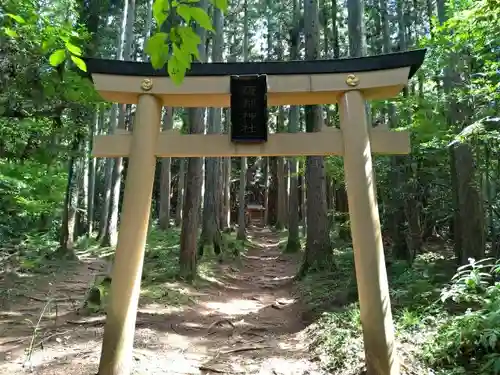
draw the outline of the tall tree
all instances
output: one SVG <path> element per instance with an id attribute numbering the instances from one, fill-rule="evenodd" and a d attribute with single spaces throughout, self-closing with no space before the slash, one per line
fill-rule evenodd
<path id="1" fill-rule="evenodd" d="M 171 158 L 164 158 L 161 160 L 160 177 L 160 188 L 159 211 L 159 226 L 163 229 L 168 229 L 170 226 L 170 215 L 171 207 L 170 209 L 171 191 Z M 174 109 L 171 107 L 165 107 L 163 118 L 163 130 L 168 131 L 172 129 L 173 125 Z"/>
<path id="2" fill-rule="evenodd" d="M 221 196 L 219 190 L 221 177 L 220 158 L 206 158 L 206 182 L 204 196 L 202 230 L 198 246 L 198 255 L 202 256 L 205 245 L 213 244 L 214 250 L 218 255 L 221 252 L 222 240 L 220 229 L 220 214 Z M 223 15 L 220 9 L 214 9 L 213 15 L 215 35 L 213 39 L 212 54 L 212 62 L 219 62 L 222 60 L 223 50 Z M 220 108 L 210 108 L 209 112 L 207 133 L 212 134 L 221 132 L 221 124 L 222 114 Z"/>
<path id="3" fill-rule="evenodd" d="M 187 165 L 186 182 L 183 212 L 183 218 L 181 228 L 180 259 L 180 276 L 187 280 L 193 280 L 196 275 L 197 265 L 197 241 L 200 216 L 201 200 L 203 177 L 203 158 L 188 158 Z M 204 132 L 204 117 L 205 109 L 201 108 L 188 109 L 188 118 L 187 120 L 191 134 L 199 134 Z M 206 35 L 206 30 L 200 26 L 196 26 L 196 33 L 200 36 L 201 42 L 199 46 L 199 51 L 200 61 L 205 61 L 205 57 L 206 51 L 205 47 Z M 208 6 L 207 0 L 201 0 L 198 4 L 200 8 L 206 10 Z"/>
<path id="4" fill-rule="evenodd" d="M 101 242 L 102 246 L 116 246 L 118 233 L 119 206 L 121 191 L 121 183 L 123 168 L 123 158 L 115 158 L 112 168 L 111 179 L 110 200 L 108 214 L 106 222 L 106 228 Z M 134 38 L 135 6 L 135 0 L 124 0 L 123 17 L 119 49 L 118 48 L 117 59 L 131 60 L 132 56 L 132 45 Z M 117 121 L 117 128 L 120 131 L 125 131 L 126 127 L 126 117 L 127 105 L 121 104 L 114 108 L 117 113 L 112 111 L 112 122 Z M 114 131 L 113 127 L 111 130 Z M 117 120 L 115 118 L 117 115 Z"/>
<path id="5" fill-rule="evenodd" d="M 294 157 L 289 158 L 290 172 L 290 187 L 288 220 L 288 237 L 286 250 L 289 252 L 295 252 L 301 249 L 299 234 L 299 201 L 298 166 L 298 160 Z M 293 16 L 290 37 L 290 60 L 298 60 L 300 42 L 299 24 L 300 20 L 300 9 L 298 0 L 293 0 Z M 289 114 L 288 132 L 293 133 L 298 132 L 299 126 L 299 106 L 291 106 Z"/>
<path id="6" fill-rule="evenodd" d="M 238 200 L 238 226 L 237 237 L 240 241 L 246 239 L 246 201 L 245 197 L 247 177 L 247 157 L 240 157 L 240 172 Z M 243 61 L 248 61 L 249 55 L 249 19 L 248 0 L 243 0 L 243 9 L 244 13 L 243 17 Z"/>
<path id="7" fill-rule="evenodd" d="M 476 168 L 473 154 L 470 144 L 463 142 L 454 142 L 450 147 L 451 181 L 454 210 L 453 215 L 454 219 L 452 227 L 455 251 L 459 263 L 466 264 L 469 258 L 483 258 L 485 251 L 485 227 L 483 202 L 476 181 Z M 452 69 L 458 69 L 458 60 L 455 54 L 451 52 L 448 66 L 444 68 L 443 87 L 444 93 L 449 101 L 449 105 L 446 115 L 449 125 L 454 128 L 462 130 L 463 119 L 460 114 L 466 112 L 473 112 L 460 109 L 456 92 L 462 84 L 459 74 Z M 448 19 L 449 11 L 444 0 L 437 0 L 437 6 L 438 20 L 441 25 Z M 463 102 L 462 106 L 467 105 Z"/>
<path id="8" fill-rule="evenodd" d="M 300 277 L 304 276 L 309 269 L 325 269 L 331 267 L 333 263 L 333 259 L 332 246 L 330 240 L 330 228 L 327 214 L 324 158 L 316 156 L 306 156 L 306 165 L 307 203 L 307 222 L 315 225 L 307 225 L 307 233 L 306 248 L 302 265 L 298 275 Z M 306 59 L 311 60 L 315 60 L 319 58 L 319 31 L 318 4 L 317 0 L 304 0 L 304 25 L 306 49 Z M 318 132 L 322 130 L 323 124 L 323 112 L 321 106 L 306 106 L 305 112 L 306 132 Z"/>

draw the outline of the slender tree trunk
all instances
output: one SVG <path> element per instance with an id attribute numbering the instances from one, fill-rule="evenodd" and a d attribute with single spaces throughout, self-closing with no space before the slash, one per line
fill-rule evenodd
<path id="1" fill-rule="evenodd" d="M 245 216 L 246 205 L 245 198 L 246 185 L 247 165 L 247 157 L 241 157 L 240 166 L 240 181 L 239 192 L 238 221 L 238 226 L 237 237 L 240 241 L 246 239 Z M 247 0 L 244 0 L 244 13 L 243 40 L 243 60 L 248 62 L 249 50 L 249 42 L 248 9 L 248 4 Z"/>
<path id="2" fill-rule="evenodd" d="M 330 240 L 329 226 L 326 203 L 324 157 L 308 156 L 306 160 L 307 208 L 307 222 L 315 224 L 307 226 L 307 237 L 306 248 L 302 265 L 298 275 L 300 277 L 304 276 L 309 269 L 326 269 L 331 267 L 333 263 L 333 259 L 332 246 Z M 319 37 L 318 5 L 317 0 L 305 0 L 304 7 L 305 32 L 306 48 L 306 59 L 311 60 L 316 60 L 319 56 L 318 42 Z M 306 128 L 307 132 L 316 132 L 321 131 L 323 124 L 323 112 L 321 106 L 306 106 Z"/>
<path id="3" fill-rule="evenodd" d="M 160 179 L 160 188 L 159 211 L 159 227 L 164 230 L 170 227 L 170 216 L 171 207 L 170 209 L 171 189 L 171 158 L 166 157 L 161 160 Z M 173 107 L 166 107 L 163 118 L 163 130 L 168 131 L 172 129 L 173 123 Z"/>
<path id="4" fill-rule="evenodd" d="M 77 185 L 78 175 L 78 164 L 77 154 L 82 143 L 81 136 L 77 135 L 71 145 L 70 153 L 71 155 L 68 162 L 68 177 L 63 209 L 63 213 L 59 243 L 59 247 L 58 251 L 61 256 L 69 258 L 76 258 L 73 250 L 74 246 L 77 205 L 78 203 L 78 189 Z"/>
<path id="5" fill-rule="evenodd" d="M 197 256 L 197 240 L 200 216 L 203 176 L 203 158 L 189 158 L 187 163 L 186 184 L 186 188 L 183 211 L 183 218 L 181 228 L 180 259 L 179 257 L 180 272 L 180 276 L 187 280 L 192 280 L 196 277 Z M 204 132 L 204 109 L 200 108 L 188 109 L 188 121 L 191 134 L 200 134 Z M 199 48 L 200 61 L 205 61 L 205 47 L 206 33 L 204 29 L 198 26 L 195 32 L 200 36 L 201 42 Z M 207 0 L 202 0 L 198 3 L 200 8 L 206 10 L 208 6 Z"/>
<path id="6" fill-rule="evenodd" d="M 103 111 L 98 105 L 95 112 L 95 119 L 92 127 L 91 127 L 89 143 L 90 144 L 89 161 L 88 186 L 88 198 L 87 215 L 88 219 L 87 234 L 88 237 L 91 237 L 94 229 L 93 225 L 94 223 L 94 212 L 95 190 L 96 168 L 96 158 L 91 156 L 92 140 L 97 131 L 101 127 L 100 124 L 102 117 L 101 115 Z"/>
<path id="7" fill-rule="evenodd" d="M 179 173 L 177 193 L 176 207 L 175 220 L 175 224 L 178 228 L 181 224 L 183 212 L 184 201 L 185 187 L 185 179 L 186 165 L 187 161 L 184 157 L 179 160 Z"/>
<path id="8" fill-rule="evenodd" d="M 299 233 L 299 211 L 300 205 L 298 175 L 298 160 L 294 157 L 289 157 L 290 173 L 290 181 L 288 235 L 286 251 L 289 252 L 295 252 L 299 251 L 301 247 Z M 291 133 L 296 133 L 299 129 L 299 106 L 290 106 L 288 131 Z M 292 31 L 290 38 L 290 59 L 295 60 L 298 58 L 300 39 L 299 31 Z M 297 27 L 291 30 L 297 30 L 300 17 L 300 10 L 298 0 L 293 0 L 293 24 Z"/>
<path id="9" fill-rule="evenodd" d="M 221 158 L 206 158 L 206 186 L 204 194 L 204 204 L 203 211 L 202 230 L 198 246 L 198 256 L 202 256 L 206 245 L 212 244 L 216 254 L 221 255 L 222 238 L 220 230 L 221 225 L 219 220 L 220 216 L 220 186 Z M 218 62 L 222 60 L 223 50 L 223 34 L 222 30 L 223 22 L 223 15 L 220 9 L 215 9 L 213 14 L 215 35 L 212 48 L 212 62 Z M 221 133 L 221 127 L 222 113 L 220 108 L 210 108 L 208 123 L 208 134 Z"/>
<path id="10" fill-rule="evenodd" d="M 231 225 L 231 169 L 232 165 L 230 156 L 224 159 L 224 172 L 225 176 L 224 193 L 224 226 L 229 229 Z"/>
<path id="11" fill-rule="evenodd" d="M 122 172 L 123 168 L 123 158 L 115 158 L 111 175 L 111 189 L 109 210 L 106 222 L 106 228 L 101 243 L 102 246 L 116 246 L 117 240 L 118 222 Z M 135 0 L 126 0 L 124 3 L 123 17 L 117 59 L 121 59 L 130 60 L 133 38 L 133 29 L 135 18 Z M 125 117 L 126 105 L 120 104 L 118 107 L 118 128 L 125 131 Z"/>
<path id="12" fill-rule="evenodd" d="M 286 182 L 285 165 L 285 161 L 283 157 L 276 157 L 277 169 L 276 177 L 277 191 L 277 219 L 275 227 L 278 231 L 284 229 L 287 222 L 287 201 Z M 282 105 L 278 109 L 278 123 L 277 132 L 283 132 L 284 130 L 285 114 Z"/>
<path id="13" fill-rule="evenodd" d="M 263 180 L 264 178 L 264 204 L 263 202 L 264 208 L 264 222 L 266 226 L 269 225 L 269 157 L 265 157 L 264 162 L 264 175 Z"/>

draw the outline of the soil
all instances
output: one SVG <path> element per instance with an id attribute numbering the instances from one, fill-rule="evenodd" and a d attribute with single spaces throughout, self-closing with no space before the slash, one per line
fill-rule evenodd
<path id="1" fill-rule="evenodd" d="M 216 276 L 196 288 L 178 283 L 168 285 L 191 301 L 187 306 L 175 307 L 159 302 L 142 298 L 137 318 L 134 349 L 134 374 L 225 374 L 324 375 L 308 352 L 308 341 L 304 330 L 306 326 L 302 319 L 304 308 L 294 297 L 292 279 L 300 262 L 300 255 L 283 255 L 278 246 L 279 238 L 277 234 L 263 230 L 250 233 L 255 246 L 242 255 L 239 263 L 217 265 Z M 13 275 L 0 277 L 0 321 L 0 374 L 10 375 L 28 372 L 41 375 L 65 374 L 78 375 L 96 375 L 98 367 L 105 316 L 82 317 L 77 311 L 96 275 L 104 271 L 105 265 L 103 260 L 88 258 L 62 268 L 55 265 L 51 271 L 43 275 Z M 33 329 L 45 307 L 44 312 L 32 346 Z M 49 295 L 56 300 L 55 304 L 46 304 Z"/>

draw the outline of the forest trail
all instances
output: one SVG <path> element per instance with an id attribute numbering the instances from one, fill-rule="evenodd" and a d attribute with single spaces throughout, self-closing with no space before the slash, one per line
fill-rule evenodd
<path id="1" fill-rule="evenodd" d="M 266 230 L 256 230 L 250 233 L 253 245 L 237 263 L 217 265 L 213 278 L 197 288 L 176 283 L 168 286 L 189 297 L 189 306 L 172 307 L 158 302 L 142 300 L 137 319 L 134 349 L 134 374 L 152 375 L 161 374 L 228 374 L 315 375 L 325 374 L 310 359 L 300 303 L 293 298 L 292 279 L 300 262 L 299 256 L 282 254 L 278 247 L 279 235 Z M 75 314 L 75 301 L 83 298 L 96 270 L 103 265 L 100 260 L 90 259 L 75 271 L 58 276 L 58 280 L 45 284 L 40 282 L 25 288 L 26 294 L 20 293 L 6 302 L 0 312 L 0 374 L 20 374 L 27 371 L 25 351 L 29 346 L 33 331 L 26 319 L 36 322 L 44 306 L 43 297 L 47 295 L 49 287 L 58 296 L 72 295 L 70 301 L 60 297 L 56 313 L 53 308 L 42 322 L 29 363 L 33 373 L 41 375 L 65 374 L 78 375 L 95 375 L 98 366 L 104 322 L 104 317 L 84 318 Z"/>

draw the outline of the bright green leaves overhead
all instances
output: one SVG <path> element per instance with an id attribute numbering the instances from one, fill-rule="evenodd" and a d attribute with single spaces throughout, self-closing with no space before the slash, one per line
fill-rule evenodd
<path id="1" fill-rule="evenodd" d="M 161 25 L 166 21 L 168 12 L 170 8 L 169 4 L 170 5 L 168 0 L 155 0 L 153 4 L 152 10 L 154 19 L 155 19 L 158 25 Z"/>
<path id="2" fill-rule="evenodd" d="M 66 58 L 66 53 L 65 49 L 59 49 L 57 50 L 56 50 L 51 54 L 49 58 L 49 62 L 51 66 L 57 66 L 64 62 Z"/>
<path id="3" fill-rule="evenodd" d="M 10 25 L 4 27 L 0 29 L 4 34 L 12 38 L 32 39 L 30 35 L 36 32 L 41 41 L 39 48 L 43 54 L 53 51 L 49 56 L 49 64 L 54 67 L 61 65 L 69 58 L 79 70 L 87 71 L 85 62 L 81 58 L 83 53 L 81 48 L 77 44 L 82 42 L 84 38 L 81 33 L 78 32 L 69 24 L 55 26 L 47 16 L 40 14 L 34 9 L 32 9 L 27 19 L 15 14 L 9 13 L 5 15 L 11 20 Z"/>
<path id="4" fill-rule="evenodd" d="M 66 59 L 68 55 L 77 68 L 85 72 L 87 71 L 86 65 L 84 61 L 80 57 L 82 56 L 82 52 L 81 48 L 71 43 L 67 37 L 60 37 L 64 42 L 65 48 L 57 49 L 50 55 L 49 60 L 50 65 L 56 67 L 63 63 Z"/>
<path id="5" fill-rule="evenodd" d="M 145 47 L 145 52 L 151 56 L 151 61 L 152 65 L 155 69 L 159 69 L 163 67 L 167 63 L 169 55 L 169 47 L 167 43 L 168 34 L 163 32 L 158 32 L 150 37 L 147 41 Z"/>
<path id="6" fill-rule="evenodd" d="M 205 29 L 209 31 L 213 31 L 212 21 L 207 13 L 204 9 L 198 7 L 192 6 L 185 4 L 179 4 L 176 9 L 178 15 L 183 18 L 183 19 L 187 25 L 191 21 L 195 22 Z"/>
<path id="7" fill-rule="evenodd" d="M 9 13 L 5 15 L 20 24 L 25 24 L 26 22 L 23 17 L 13 14 Z"/>
<path id="8" fill-rule="evenodd" d="M 183 4 L 181 4 L 177 7 L 177 11 L 178 15 L 182 17 L 186 23 L 189 23 L 191 20 L 191 7 L 187 5 Z"/>
<path id="9" fill-rule="evenodd" d="M 18 36 L 17 32 L 14 30 L 8 27 L 5 27 L 4 30 L 5 34 L 10 37 L 13 38 L 17 38 Z"/>
<path id="10" fill-rule="evenodd" d="M 191 52 L 199 60 L 199 55 L 198 46 L 201 42 L 201 38 L 194 32 L 192 28 L 184 26 L 179 26 L 176 31 L 185 50 Z"/>
<path id="11" fill-rule="evenodd" d="M 194 59 L 200 59 L 198 48 L 201 42 L 201 38 L 196 33 L 193 29 L 193 24 L 197 24 L 202 28 L 208 31 L 213 31 L 212 20 L 206 11 L 201 7 L 197 6 L 200 0 L 185 0 L 181 2 L 177 0 L 155 0 L 153 6 L 153 16 L 159 28 L 167 21 L 179 18 L 182 24 L 174 22 L 170 29 L 168 34 L 162 31 L 159 31 L 153 34 L 146 43 L 145 51 L 151 58 L 152 66 L 156 69 L 162 69 L 167 63 L 167 71 L 171 79 L 177 84 L 182 83 L 185 73 L 189 70 Z M 228 7 L 228 0 L 210 0 L 213 5 L 225 12 Z"/>
<path id="12" fill-rule="evenodd" d="M 212 0 L 211 2 L 215 7 L 220 9 L 224 12 L 226 12 L 228 8 L 228 0 Z"/>
<path id="13" fill-rule="evenodd" d="M 191 16 L 194 20 L 197 23 L 202 27 L 206 29 L 206 30 L 213 31 L 212 22 L 212 21 L 208 15 L 203 9 L 195 7 L 191 7 Z"/>
<path id="14" fill-rule="evenodd" d="M 82 71 L 86 72 L 87 70 L 85 62 L 80 58 L 74 55 L 70 55 L 70 57 L 75 66 Z"/>

